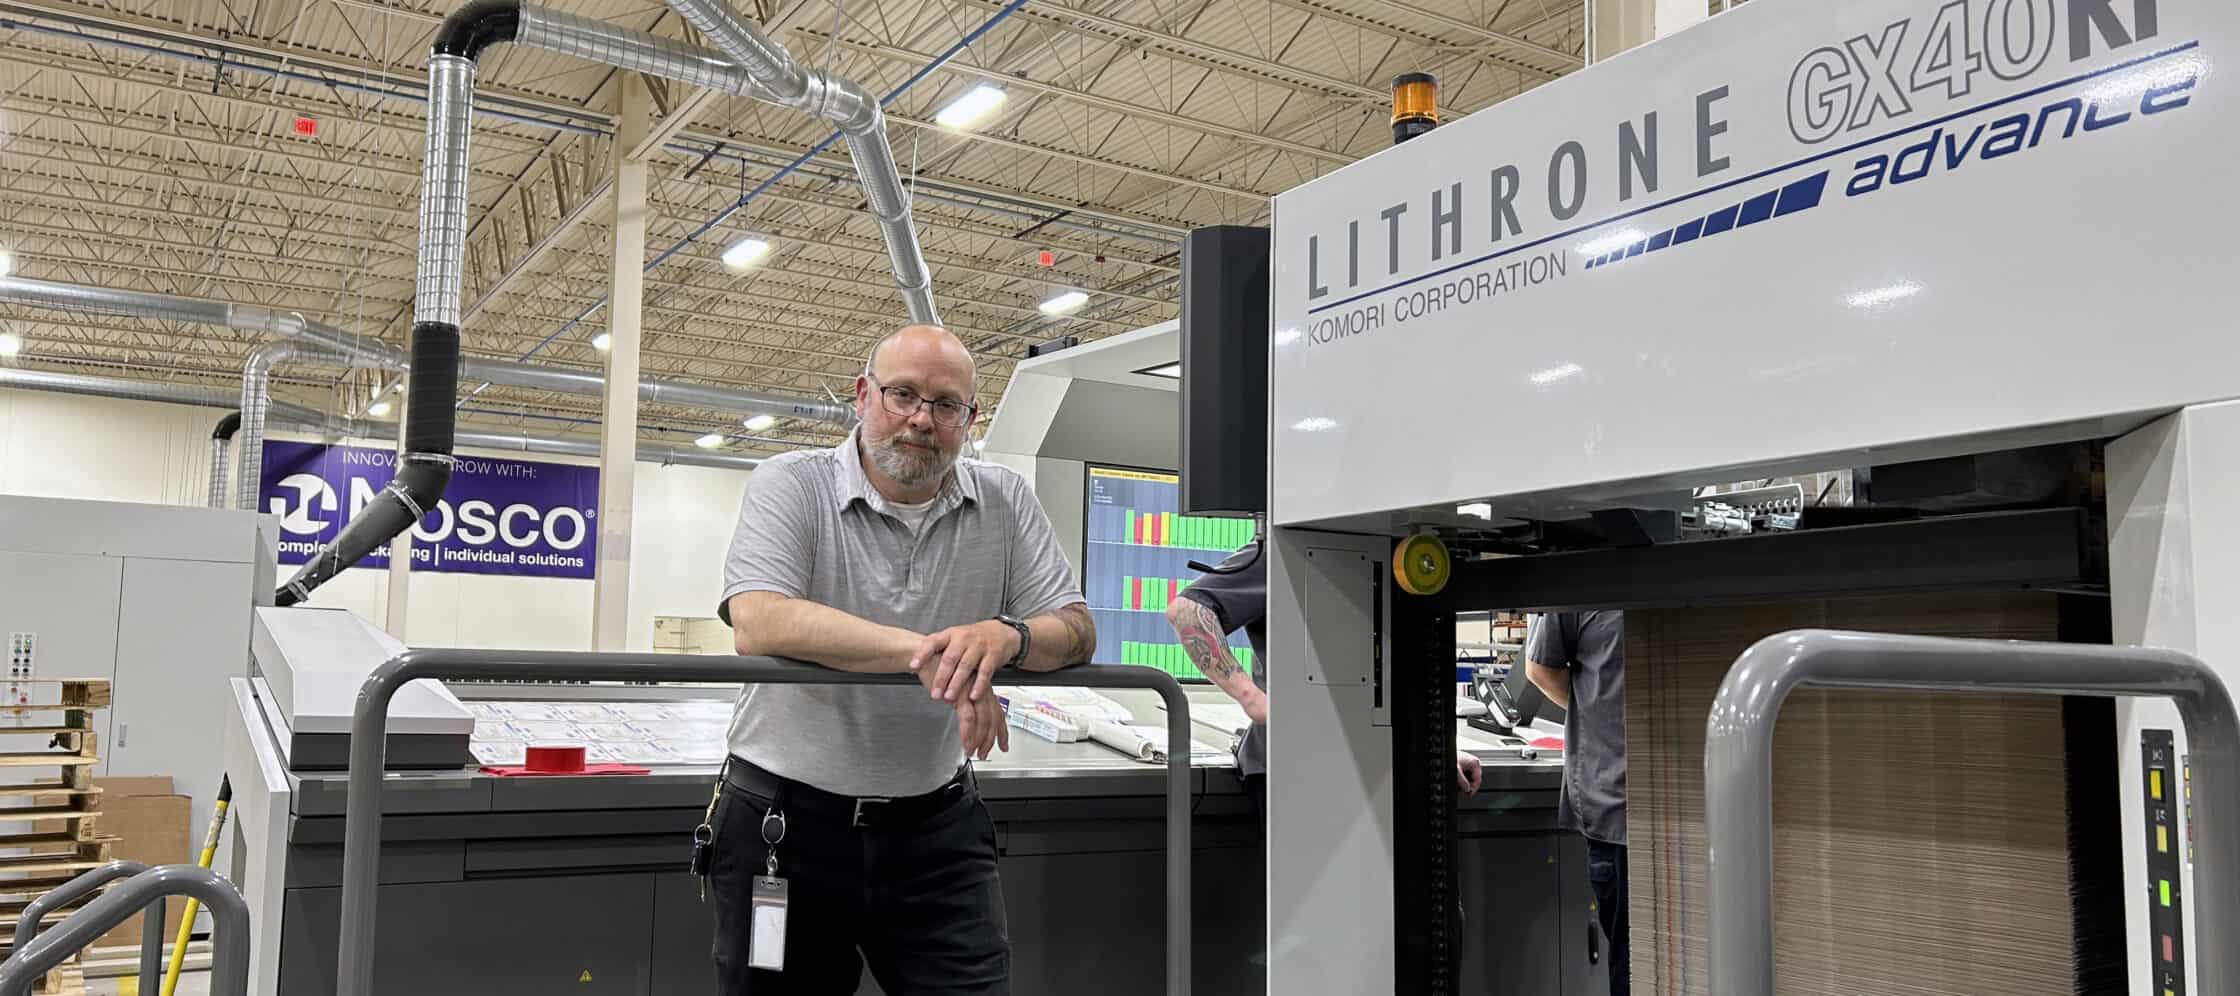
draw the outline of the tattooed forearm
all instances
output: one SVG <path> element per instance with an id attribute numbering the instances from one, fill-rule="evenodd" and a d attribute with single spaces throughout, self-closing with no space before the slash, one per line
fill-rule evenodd
<path id="1" fill-rule="evenodd" d="M 1057 610 L 1054 614 L 1063 625 L 1067 635 L 1066 649 L 1061 660 L 1061 665 L 1072 665 L 1088 661 L 1094 650 L 1096 641 L 1095 626 L 1090 613 L 1085 605 L 1076 602 Z"/>
<path id="2" fill-rule="evenodd" d="M 1187 655 L 1201 672 L 1217 683 L 1223 683 L 1241 673 L 1241 669 L 1222 636 L 1218 621 L 1211 610 L 1191 600 L 1180 600 L 1170 609 L 1168 616 Z"/>

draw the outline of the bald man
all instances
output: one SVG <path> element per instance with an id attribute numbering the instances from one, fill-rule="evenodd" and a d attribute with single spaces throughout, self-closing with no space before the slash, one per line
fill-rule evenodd
<path id="1" fill-rule="evenodd" d="M 729 555 L 720 613 L 733 628 L 739 654 L 796 657 L 838 670 L 915 674 L 917 687 L 759 685 L 742 695 L 730 732 L 730 753 L 710 821 L 715 836 L 707 867 L 716 916 L 714 955 L 721 994 L 852 996 L 866 964 L 887 994 L 1007 994 L 1009 954 L 992 824 L 965 761 L 1008 746 L 1008 731 L 990 685 L 1004 669 L 1053 670 L 1085 661 L 1096 643 L 1091 616 L 1044 513 L 1019 474 L 998 465 L 960 457 L 976 413 L 974 362 L 963 344 L 944 329 L 912 325 L 875 344 L 854 387 L 858 426 L 839 447 L 771 457 L 750 478 Z"/>

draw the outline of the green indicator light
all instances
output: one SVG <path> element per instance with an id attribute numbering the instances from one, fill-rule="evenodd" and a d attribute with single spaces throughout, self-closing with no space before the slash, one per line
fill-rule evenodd
<path id="1" fill-rule="evenodd" d="M 2171 906 L 2171 888 L 2169 880 L 2162 880 L 2159 882 L 2160 894 L 2160 902 L 2163 907 L 2167 908 Z"/>

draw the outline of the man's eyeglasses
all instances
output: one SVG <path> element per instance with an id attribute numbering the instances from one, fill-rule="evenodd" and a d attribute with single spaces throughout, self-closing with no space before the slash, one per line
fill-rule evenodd
<path id="1" fill-rule="evenodd" d="M 866 376 L 881 393 L 884 409 L 897 416 L 907 418 L 915 415 L 921 407 L 929 408 L 932 419 L 939 425 L 950 428 L 968 426 L 976 413 L 976 405 L 955 401 L 926 399 L 913 389 L 906 387 L 892 387 L 881 385 L 876 377 L 867 371 Z"/>

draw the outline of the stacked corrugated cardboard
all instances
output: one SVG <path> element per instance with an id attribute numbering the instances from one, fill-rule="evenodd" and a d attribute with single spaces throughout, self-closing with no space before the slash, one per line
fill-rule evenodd
<path id="1" fill-rule="evenodd" d="M 1776 990 L 1784 996 L 2045 996 L 2075 992 L 2061 705 L 2051 696 L 1799 690 L 1780 714 L 1774 771 Z M 1627 654 L 1628 788 L 1633 986 L 1638 993 L 1709 995 L 1703 777 L 1704 725 L 1715 691 L 1737 655 L 1759 637 L 1805 627 L 1993 638 L 2054 639 L 2056 615 L 2052 596 L 2004 593 L 1867 598 L 1628 613 Z"/>

